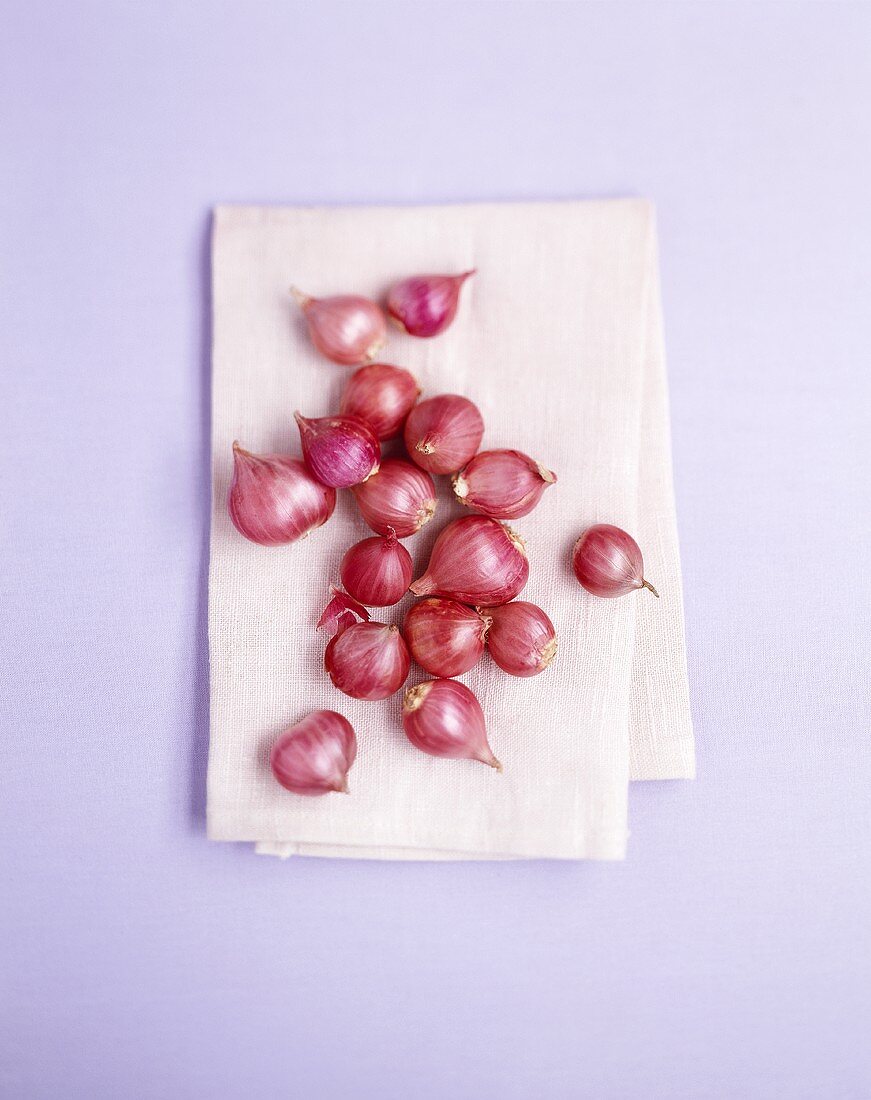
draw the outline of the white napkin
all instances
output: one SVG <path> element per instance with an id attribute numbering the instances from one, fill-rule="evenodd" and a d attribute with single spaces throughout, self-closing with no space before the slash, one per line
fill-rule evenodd
<path id="1" fill-rule="evenodd" d="M 217 208 L 214 231 L 213 467 L 214 493 L 210 574 L 211 736 L 208 782 L 208 830 L 213 840 L 254 841 L 264 853 L 404 859 L 623 858 L 626 849 L 628 780 L 693 777 L 694 758 L 686 676 L 680 571 L 673 500 L 653 208 L 643 200 L 572 203 L 467 205 L 418 208 Z M 473 762 L 436 760 L 411 747 L 400 728 L 401 694 L 383 702 L 352 701 L 330 685 L 321 660 L 327 639 L 314 631 L 345 548 L 369 533 L 345 492 L 330 522 L 300 543 L 283 548 L 259 548 L 235 532 L 226 511 L 234 438 L 254 452 L 300 452 L 293 410 L 315 417 L 334 411 L 348 372 L 316 353 L 287 289 L 294 284 L 313 296 L 352 291 L 379 298 L 394 280 L 413 273 L 479 271 L 465 286 L 457 319 L 445 335 L 420 341 L 391 330 L 384 360 L 408 367 L 428 395 L 457 391 L 478 403 L 487 427 L 483 446 L 520 448 L 557 472 L 559 480 L 529 517 L 512 524 L 526 540 L 532 572 L 522 597 L 541 604 L 557 626 L 560 650 L 550 668 L 533 679 L 512 679 L 486 657 L 464 678 L 481 701 L 502 774 Z M 283 790 L 270 775 L 267 751 L 279 732 L 315 708 L 335 708 L 354 724 L 359 748 L 348 796 L 298 797 Z M 659 601 L 646 590 L 613 600 L 592 598 L 578 586 L 569 567 L 572 544 L 586 525 L 612 521 L 637 536 Z M 461 509 L 444 480 L 436 518 L 407 544 L 420 572 L 438 530 Z M 381 618 L 401 622 L 410 597 Z M 410 683 L 428 678 L 414 668 Z"/>

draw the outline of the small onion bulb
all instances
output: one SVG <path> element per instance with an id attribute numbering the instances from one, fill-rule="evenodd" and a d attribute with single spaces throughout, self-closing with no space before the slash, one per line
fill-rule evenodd
<path id="1" fill-rule="evenodd" d="M 321 710 L 313 712 L 280 735 L 270 752 L 270 765 L 275 779 L 286 789 L 296 794 L 314 796 L 348 791 L 347 774 L 355 759 L 357 748 L 354 731 L 350 723 L 341 715 L 331 710 Z"/>
<path id="2" fill-rule="evenodd" d="M 329 643 L 325 652 L 325 667 L 334 685 L 344 693 L 354 698 L 369 700 L 384 699 L 398 691 L 407 677 L 410 666 L 410 656 L 398 626 L 366 621 L 355 623 L 341 630 Z"/>
<path id="3" fill-rule="evenodd" d="M 374 536 L 363 540 L 350 547 L 343 557 L 340 568 L 341 580 L 348 593 L 362 604 L 375 607 L 389 606 L 398 602 L 407 592 L 413 576 L 413 562 L 410 554 L 398 540 L 395 531 L 391 528 L 387 536 Z"/>
<path id="4" fill-rule="evenodd" d="M 412 655 L 419 665 L 432 675 L 443 677 L 458 676 L 472 668 L 482 656 L 490 620 L 484 614 L 455 600 L 440 598 L 429 598 L 417 602 L 407 612 L 403 626 L 403 633 Z"/>
<path id="5" fill-rule="evenodd" d="M 228 498 L 228 511 L 233 524 L 242 535 L 259 545 L 274 546 L 289 543 L 304 537 L 329 519 L 336 505 L 336 490 L 316 481 L 300 458 L 282 455 L 253 455 L 234 442 L 234 471 Z"/>
<path id="6" fill-rule="evenodd" d="M 636 541 L 626 532 L 618 527 L 608 524 L 597 524 L 587 529 L 574 544 L 572 559 L 573 569 L 580 584 L 593 595 L 610 598 L 624 595 L 634 590 L 645 588 L 658 597 L 660 593 L 643 577 L 644 569 L 642 553 Z"/>
<path id="7" fill-rule="evenodd" d="M 480 446 L 484 430 L 483 418 L 474 403 L 461 395 L 446 394 L 433 397 L 419 403 L 411 410 L 405 423 L 404 438 L 408 454 L 416 464 L 432 474 L 449 474 L 458 471 L 472 459 Z"/>
<path id="8" fill-rule="evenodd" d="M 471 690 L 457 680 L 449 679 L 438 679 L 421 683 L 405 692 L 402 709 L 402 725 L 408 740 L 421 751 L 437 757 L 470 759 L 479 761 L 501 771 L 502 767 L 494 755 L 487 740 L 485 719 L 479 702 Z"/>
<path id="9" fill-rule="evenodd" d="M 389 317 L 399 327 L 413 336 L 426 338 L 436 336 L 448 328 L 456 315 L 461 289 L 468 278 L 475 274 L 475 268 L 456 275 L 426 275 L 409 277 L 394 285 L 389 292 L 387 304 Z"/>
<path id="10" fill-rule="evenodd" d="M 339 416 L 308 419 L 296 411 L 295 417 L 299 430 L 304 459 L 314 477 L 323 484 L 336 488 L 347 488 L 362 482 L 378 470 L 380 459 L 380 444 L 371 427 L 365 421 L 353 416 Z"/>
<path id="11" fill-rule="evenodd" d="M 460 502 L 485 515 L 499 519 L 516 519 L 526 516 L 535 508 L 546 488 L 556 482 L 556 474 L 520 451 L 503 449 L 479 452 L 453 480 L 454 493 Z"/>
<path id="12" fill-rule="evenodd" d="M 446 597 L 474 605 L 498 605 L 514 599 L 526 584 L 530 572 L 523 542 L 509 527 L 487 517 L 472 514 L 453 521 L 442 530 L 434 544 L 426 571 L 409 589 L 416 595 L 432 595 Z"/>
<path id="13" fill-rule="evenodd" d="M 487 635 L 487 645 L 494 662 L 506 672 L 514 676 L 527 677 L 535 675 L 547 668 L 557 652 L 557 640 L 553 623 L 543 610 L 533 603 L 522 601 L 515 601 L 481 611 L 490 618 L 490 625 Z"/>
<path id="14" fill-rule="evenodd" d="M 436 508 L 436 490 L 431 476 L 408 461 L 396 458 L 383 460 L 377 473 L 352 489 L 363 519 L 377 534 L 388 535 L 392 529 L 398 538 L 405 538 L 415 533 L 432 518 Z"/>
<path id="15" fill-rule="evenodd" d="M 308 296 L 293 288 L 292 293 L 304 314 L 311 339 L 316 348 L 328 358 L 341 365 L 350 366 L 373 360 L 386 343 L 386 324 L 383 312 L 375 302 L 361 296 L 343 295 L 319 299 Z"/>
<path id="16" fill-rule="evenodd" d="M 421 391 L 414 376 L 403 368 L 383 363 L 373 363 L 356 369 L 350 377 L 342 395 L 339 410 L 341 414 L 355 416 L 368 423 L 381 441 L 391 439 L 400 434 L 408 414 L 415 403 Z"/>

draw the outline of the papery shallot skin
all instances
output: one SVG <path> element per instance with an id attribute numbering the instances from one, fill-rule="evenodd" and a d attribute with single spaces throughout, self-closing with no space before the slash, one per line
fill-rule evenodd
<path id="1" fill-rule="evenodd" d="M 556 475 L 524 453 L 514 450 L 503 449 L 479 452 L 452 481 L 456 499 L 474 510 L 492 518 L 510 520 L 526 516 L 535 508 L 546 488 L 556 482 Z"/>
<path id="2" fill-rule="evenodd" d="M 376 536 L 359 541 L 345 552 L 340 568 L 341 580 L 347 592 L 362 604 L 375 607 L 390 606 L 398 602 L 407 592 L 413 576 L 413 562 L 410 554 L 398 541 L 395 532 L 391 530 L 387 536 Z"/>
<path id="3" fill-rule="evenodd" d="M 636 541 L 625 531 L 611 524 L 597 524 L 587 529 L 576 542 L 573 549 L 572 563 L 575 574 L 580 584 L 593 595 L 606 598 L 614 598 L 645 587 L 658 597 L 658 592 L 644 577 L 644 567 L 642 553 Z"/>
<path id="4" fill-rule="evenodd" d="M 348 488 L 361 483 L 378 470 L 380 461 L 380 444 L 372 428 L 358 417 L 340 415 L 335 417 L 307 418 L 296 412 L 295 417 L 299 430 L 304 459 L 314 477 L 323 484 L 336 488 Z"/>
<path id="5" fill-rule="evenodd" d="M 529 565 L 522 540 L 509 528 L 495 520 L 480 515 L 471 515 L 452 521 L 442 531 L 434 544 L 426 572 L 409 589 L 416 595 L 429 595 L 446 597 L 470 604 L 486 606 L 507 603 L 518 595 L 528 581 Z"/>
<path id="6" fill-rule="evenodd" d="M 320 483 L 311 474 L 302 459 L 284 455 L 255 455 L 243 449 L 238 443 L 233 443 L 234 471 L 228 498 L 228 513 L 237 530 L 249 540 L 264 546 L 279 546 L 296 541 L 326 522 L 332 514 L 336 503 L 336 490 Z"/>
<path id="7" fill-rule="evenodd" d="M 494 662 L 507 673 L 520 677 L 534 676 L 546 669 L 556 654 L 557 648 L 556 632 L 550 619 L 542 609 L 533 603 L 524 601 L 514 601 L 497 607 L 481 609 L 481 613 L 490 617 L 490 625 L 487 634 L 487 645 Z"/>
<path id="8" fill-rule="evenodd" d="M 357 623 L 342 630 L 328 644 L 325 654 L 325 667 L 334 685 L 341 691 L 354 698 L 369 700 L 384 699 L 398 691 L 407 677 L 410 666 L 410 655 L 398 627 L 370 621 Z"/>
<path id="9" fill-rule="evenodd" d="M 387 306 L 390 317 L 400 328 L 413 336 L 424 338 L 434 337 L 447 329 L 456 316 L 461 289 L 468 278 L 475 274 L 475 268 L 456 275 L 423 275 L 409 277 L 394 285 L 389 292 Z"/>
<path id="10" fill-rule="evenodd" d="M 339 410 L 341 414 L 359 417 L 371 426 L 379 440 L 386 441 L 400 435 L 406 419 L 421 391 L 414 376 L 403 368 L 383 363 L 372 363 L 357 369 L 351 376 L 342 395 Z"/>
<path id="11" fill-rule="evenodd" d="M 274 777 L 286 789 L 299 795 L 316 796 L 336 792 L 348 792 L 347 774 L 355 759 L 357 748 L 354 731 L 350 723 L 341 715 L 334 711 L 320 710 L 313 712 L 279 736 L 270 753 L 270 764 Z"/>
<path id="12" fill-rule="evenodd" d="M 352 490 L 363 519 L 377 534 L 388 535 L 392 529 L 398 538 L 405 538 L 415 533 L 431 519 L 436 509 L 436 487 L 429 474 L 404 459 L 390 458 L 383 461 L 377 473 Z"/>
<path id="13" fill-rule="evenodd" d="M 424 670 L 438 677 L 452 677 L 460 675 L 473 667 L 483 654 L 489 619 L 476 610 L 454 600 L 441 598 L 428 598 L 415 603 L 407 612 L 403 627 L 403 633 L 412 656 Z"/>
<path id="14" fill-rule="evenodd" d="M 494 755 L 487 740 L 485 719 L 479 702 L 471 690 L 457 680 L 449 679 L 438 679 L 425 682 L 407 690 L 404 697 L 402 711 L 403 728 L 408 739 L 415 747 L 432 756 L 476 760 L 501 771 L 501 765 Z"/>
<path id="15" fill-rule="evenodd" d="M 316 626 L 316 630 L 327 629 L 334 635 L 338 633 L 347 625 L 351 625 L 358 619 L 369 622 L 370 615 L 366 607 L 350 595 L 335 586 L 331 586 L 331 597 L 324 609 Z"/>
<path id="16" fill-rule="evenodd" d="M 386 343 L 386 321 L 383 311 L 374 301 L 357 295 L 340 295 L 320 299 L 307 296 L 294 288 L 292 292 L 304 314 L 312 342 L 321 353 L 339 365 L 350 366 L 373 360 Z"/>
<path id="17" fill-rule="evenodd" d="M 405 423 L 404 440 L 409 457 L 419 466 L 432 474 L 451 474 L 459 470 L 471 460 L 480 446 L 484 431 L 483 418 L 474 403 L 461 395 L 443 394 L 422 401 L 411 410 Z"/>

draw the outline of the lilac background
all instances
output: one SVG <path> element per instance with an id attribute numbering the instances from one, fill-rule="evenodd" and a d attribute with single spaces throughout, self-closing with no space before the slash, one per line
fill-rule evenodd
<path id="1" fill-rule="evenodd" d="M 861 1097 L 869 1093 L 869 609 L 868 498 L 871 314 L 871 12 L 868 7 L 715 4 L 616 6 L 34 3 L 5 6 L 0 46 L 2 486 L 4 664 L 0 1092 L 13 1097 L 813 1097 Z M 256 859 L 248 847 L 207 844 L 202 817 L 207 724 L 204 589 L 207 510 L 208 208 L 218 200 L 320 203 L 592 196 L 644 193 L 658 201 L 699 781 L 636 787 L 631 794 L 632 843 L 627 864 L 402 865 Z"/>

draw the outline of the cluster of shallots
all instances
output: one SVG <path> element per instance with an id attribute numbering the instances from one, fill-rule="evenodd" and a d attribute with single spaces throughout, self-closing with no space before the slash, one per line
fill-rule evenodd
<path id="1" fill-rule="evenodd" d="M 465 397 L 447 393 L 422 400 L 415 378 L 405 368 L 374 361 L 386 341 L 386 317 L 378 303 L 355 295 L 316 299 L 294 291 L 315 347 L 334 362 L 354 367 L 334 417 L 308 418 L 296 412 L 303 457 L 253 455 L 234 444 L 235 467 L 228 509 L 236 528 L 251 541 L 270 546 L 296 541 L 327 521 L 335 508 L 337 489 L 350 488 L 362 517 L 375 534 L 349 547 L 341 562 L 340 580 L 318 624 L 333 633 L 323 657 L 328 675 L 338 689 L 356 699 L 379 700 L 396 693 L 408 678 L 412 657 L 432 678 L 405 691 L 401 720 L 408 741 L 431 756 L 477 760 L 502 770 L 488 743 L 483 711 L 474 693 L 454 678 L 470 670 L 488 649 L 494 662 L 508 674 L 527 678 L 545 670 L 557 651 L 554 624 L 540 607 L 517 599 L 530 573 L 523 541 L 503 521 L 528 516 L 557 476 L 525 453 L 507 449 L 479 451 L 485 426 L 479 409 Z M 287 790 L 310 795 L 347 790 L 347 773 L 356 755 L 356 736 L 346 718 L 332 711 L 316 711 L 280 736 L 270 756 L 274 775 Z M 645 585 L 640 551 L 629 535 L 614 526 L 589 527 L 574 546 L 573 566 L 579 582 L 594 595 L 614 596 Z M 408 278 L 392 288 L 385 304 L 391 320 L 410 335 L 430 338 L 445 330 L 455 317 L 463 284 L 474 272 Z M 414 581 L 412 557 L 402 543 L 431 519 L 436 511 L 435 475 L 451 475 L 455 497 L 473 513 L 448 523 L 437 536 L 425 573 Z M 401 627 L 372 620 L 368 609 L 397 604 L 408 591 L 420 598 L 408 609 Z M 381 443 L 402 436 L 406 457 L 381 458 Z"/>

